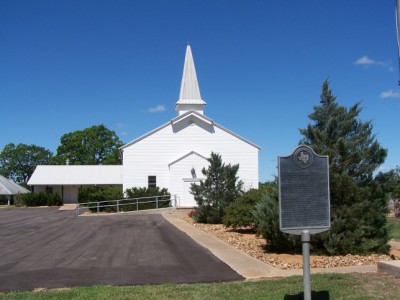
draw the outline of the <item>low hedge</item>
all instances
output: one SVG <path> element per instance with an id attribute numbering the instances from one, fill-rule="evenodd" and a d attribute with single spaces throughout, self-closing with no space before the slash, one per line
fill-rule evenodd
<path id="1" fill-rule="evenodd" d="M 38 206 L 58 206 L 62 205 L 62 201 L 61 196 L 57 193 L 40 192 L 38 193 L 33 193 L 19 194 L 14 196 L 14 202 L 15 206 L 20 207 L 29 206 L 33 207 Z"/>
<path id="2" fill-rule="evenodd" d="M 123 196 L 121 187 L 117 186 L 112 186 L 110 187 L 83 187 L 79 189 L 78 200 L 79 203 L 100 202 L 102 206 L 111 205 L 113 206 L 100 207 L 99 212 L 116 212 L 115 201 L 110 200 L 120 200 L 119 211 L 130 211 L 152 209 L 156 208 L 157 204 L 155 203 L 136 203 L 136 198 L 150 197 L 148 199 L 144 199 L 140 202 L 153 201 L 157 195 L 159 201 L 158 208 L 170 207 L 170 194 L 166 188 L 159 189 L 159 187 L 149 188 L 144 187 L 142 188 L 133 188 L 125 190 L 125 199 Z M 96 203 L 92 203 L 89 208 L 91 212 L 97 212 Z"/>
<path id="3" fill-rule="evenodd" d="M 119 200 L 123 198 L 122 189 L 120 186 L 99 186 L 97 187 L 80 187 L 78 194 L 78 202 L 80 203 L 97 202 L 111 200 Z M 115 207 L 109 206 L 111 207 L 104 207 L 100 208 L 100 212 L 114 212 L 116 211 Z M 93 212 L 97 211 L 94 203 L 90 209 Z M 109 205 L 114 204 L 111 202 L 103 202 L 102 205 Z"/>

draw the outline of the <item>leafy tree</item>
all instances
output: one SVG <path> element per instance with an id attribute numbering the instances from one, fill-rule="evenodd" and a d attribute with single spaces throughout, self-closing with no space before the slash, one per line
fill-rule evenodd
<path id="1" fill-rule="evenodd" d="M 237 174 L 239 168 L 239 164 L 233 165 L 223 163 L 220 154 L 212 153 L 208 160 L 210 164 L 207 169 L 203 168 L 202 173 L 207 179 L 200 181 L 199 185 L 193 184 L 191 186 L 191 191 L 198 206 L 194 215 L 194 217 L 198 222 L 207 223 L 221 223 L 224 212 L 231 202 L 242 194 L 242 181 L 238 179 Z"/>
<path id="2" fill-rule="evenodd" d="M 121 164 L 118 149 L 123 144 L 115 132 L 108 129 L 103 125 L 94 125 L 83 130 L 79 130 L 65 134 L 61 138 L 61 144 L 57 149 L 57 155 L 49 162 L 52 164 L 66 164 L 67 159 L 70 164 L 79 165 L 104 165 Z"/>
<path id="3" fill-rule="evenodd" d="M 18 183 L 22 183 L 26 184 L 29 179 L 34 171 L 37 165 L 47 164 L 49 160 L 52 156 L 52 152 L 42 147 L 34 145 L 19 144 L 17 145 L 11 143 L 6 145 L 0 153 L 0 172 L 2 175 L 11 179 Z"/>
<path id="4" fill-rule="evenodd" d="M 330 173 L 330 190 L 332 226 L 330 231 L 316 236 L 314 246 L 324 248 L 329 254 L 344 253 L 357 253 L 380 252 L 386 251 L 387 234 L 386 229 L 386 220 L 387 202 L 381 197 L 377 197 L 373 189 L 374 182 L 373 173 L 384 161 L 388 151 L 381 147 L 372 131 L 373 127 L 371 121 L 363 122 L 358 118 L 361 110 L 359 102 L 348 109 L 336 103 L 336 99 L 329 87 L 329 81 L 323 82 L 320 105 L 314 107 L 314 112 L 308 116 L 314 122 L 300 131 L 304 136 L 303 143 L 311 146 L 317 154 L 329 155 Z"/>

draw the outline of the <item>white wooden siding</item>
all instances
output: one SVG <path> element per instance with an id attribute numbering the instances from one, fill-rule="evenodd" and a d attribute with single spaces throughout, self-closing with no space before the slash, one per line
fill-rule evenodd
<path id="1" fill-rule="evenodd" d="M 171 193 L 183 198 L 183 190 L 182 179 L 190 176 L 191 163 L 196 165 L 198 176 L 201 168 L 207 165 L 199 160 L 196 155 L 191 156 L 174 166 L 169 166 L 169 164 L 193 151 L 204 157 L 210 157 L 211 152 L 220 154 L 224 163 L 239 164 L 238 176 L 244 183 L 245 189 L 258 188 L 258 149 L 234 135 L 214 125 L 203 121 L 195 116 L 191 116 L 174 125 L 170 124 L 123 149 L 123 189 L 134 187 L 146 187 L 148 175 L 157 175 L 157 186 L 168 188 Z"/>
<path id="2" fill-rule="evenodd" d="M 206 159 L 195 152 L 191 152 L 188 156 L 185 156 L 181 159 L 175 162 L 169 166 L 170 172 L 170 183 L 169 190 L 173 195 L 179 195 L 177 200 L 179 206 L 184 207 L 192 207 L 196 205 L 192 196 L 188 191 L 192 182 L 197 182 L 202 179 L 205 179 L 201 171 L 201 170 L 208 167 L 209 163 Z M 193 167 L 195 174 L 190 173 Z"/>

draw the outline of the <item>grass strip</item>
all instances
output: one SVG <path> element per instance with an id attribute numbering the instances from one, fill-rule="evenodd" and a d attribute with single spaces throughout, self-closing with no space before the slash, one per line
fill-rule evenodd
<path id="1" fill-rule="evenodd" d="M 389 239 L 392 239 L 400 241 L 400 218 L 389 218 L 388 221 L 388 227 L 387 225 L 388 231 Z"/>
<path id="2" fill-rule="evenodd" d="M 0 293 L 0 299 L 126 299 L 193 299 L 198 300 L 207 299 L 239 299 L 243 300 L 266 299 L 302 299 L 303 279 L 300 275 L 286 278 L 256 281 L 222 283 L 202 284 L 176 284 L 154 285 L 128 286 L 123 287 L 105 286 L 80 287 L 68 289 L 42 290 L 37 291 Z M 396 299 L 400 294 L 400 280 L 384 274 L 320 274 L 311 276 L 312 292 L 319 292 L 313 295 L 313 300 L 324 299 Z"/>

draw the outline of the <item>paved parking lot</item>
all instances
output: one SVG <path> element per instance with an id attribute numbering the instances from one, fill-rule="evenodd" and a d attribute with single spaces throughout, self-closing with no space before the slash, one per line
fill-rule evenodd
<path id="1" fill-rule="evenodd" d="M 242 277 L 204 248 L 195 243 L 192 239 L 169 223 L 160 215 L 117 215 L 86 217 L 76 217 L 72 211 L 60 211 L 56 208 L 16 208 L 12 209 L 0 209 L 0 291 L 21 290 L 31 290 L 37 288 L 55 288 L 101 284 L 110 285 L 122 285 L 209 282 L 242 280 Z"/>

